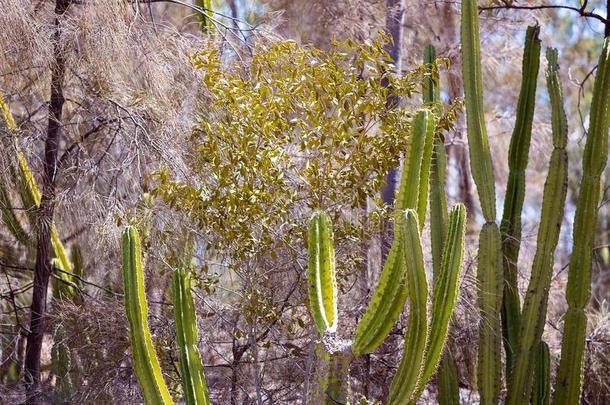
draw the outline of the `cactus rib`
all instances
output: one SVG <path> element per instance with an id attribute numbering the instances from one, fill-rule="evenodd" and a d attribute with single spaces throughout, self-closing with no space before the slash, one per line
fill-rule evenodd
<path id="1" fill-rule="evenodd" d="M 549 169 L 543 195 L 543 200 L 540 224 L 537 239 L 537 248 L 534 258 L 530 281 L 526 293 L 522 310 L 515 359 L 508 388 L 507 404 L 520 404 L 526 402 L 530 396 L 531 386 L 531 372 L 536 349 L 540 341 L 545 325 L 548 296 L 553 270 L 553 255 L 558 242 L 563 215 L 567 190 L 568 160 L 566 148 L 567 138 L 567 121 L 563 105 L 563 97 L 557 61 L 557 51 L 550 48 L 547 52 L 548 65 L 547 76 L 547 85 L 551 101 L 553 142 L 554 147 L 549 164 Z"/>
<path id="2" fill-rule="evenodd" d="M 517 342 L 517 336 L 519 324 L 520 302 L 517 279 L 517 268 L 521 239 L 521 215 L 525 194 L 525 170 L 527 166 L 531 137 L 537 86 L 537 78 L 539 70 L 541 45 L 539 37 L 540 28 L 536 25 L 527 28 L 522 67 L 522 83 L 517 106 L 515 126 L 511 139 L 509 150 L 509 170 L 506 194 L 504 202 L 503 216 L 500 227 L 502 239 L 502 244 L 504 279 L 504 289 L 502 309 L 502 321 L 506 360 L 507 376 L 511 370 Z"/>
<path id="3" fill-rule="evenodd" d="M 590 300 L 593 239 L 597 220 L 597 210 L 601 194 L 601 175 L 607 163 L 608 151 L 608 133 L 610 125 L 610 54 L 610 38 L 606 38 L 598 65 L 594 87 L 590 116 L 589 128 L 583 158 L 583 175 L 576 207 L 573 232 L 573 252 L 570 260 L 566 293 L 568 309 L 564 325 L 560 364 L 555 385 L 554 404 L 574 404 L 580 401 L 582 387 L 586 318 L 585 308 Z"/>
<path id="4" fill-rule="evenodd" d="M 129 322 L 129 334 L 132 351 L 134 369 L 143 393 L 145 402 L 150 405 L 165 404 L 173 404 L 171 397 L 163 379 L 159 362 L 154 349 L 147 319 L 148 311 L 144 285 L 144 277 L 142 268 L 139 237 L 135 228 L 128 226 L 123 233 L 122 240 L 122 260 L 126 314 Z"/>
<path id="5" fill-rule="evenodd" d="M 190 273 L 183 269 L 178 269 L 173 274 L 173 288 L 174 308 L 176 327 L 176 336 L 180 354 L 180 369 L 185 403 L 188 405 L 209 405 L 208 390 L 204 374 L 201 356 L 197 347 L 198 337 L 198 330 L 194 304 L 191 289 L 191 282 Z"/>
<path id="6" fill-rule="evenodd" d="M 327 332 L 334 332 L 336 328 L 337 308 L 337 288 L 335 276 L 335 261 L 332 225 L 329 215 L 323 212 L 316 212 L 311 216 L 308 234 L 308 244 L 309 256 L 308 271 L 310 311 L 317 329 L 322 336 Z"/>

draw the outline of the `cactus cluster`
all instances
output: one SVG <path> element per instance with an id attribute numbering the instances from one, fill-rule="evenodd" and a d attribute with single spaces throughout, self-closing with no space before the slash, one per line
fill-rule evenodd
<path id="1" fill-rule="evenodd" d="M 135 227 L 129 226 L 124 230 L 122 238 L 124 294 L 125 308 L 129 325 L 129 336 L 131 345 L 134 370 L 147 404 L 173 404 L 172 398 L 163 377 L 159 361 L 154 348 L 151 334 L 148 324 L 148 306 L 145 293 L 144 276 L 139 236 Z M 207 385 L 205 378 L 201 356 L 197 347 L 198 331 L 194 303 L 191 291 L 191 282 L 190 273 L 185 269 L 178 269 L 173 272 L 172 288 L 177 342 L 179 350 L 183 397 L 187 405 L 206 405 L 210 403 Z"/>
<path id="2" fill-rule="evenodd" d="M 546 318 L 548 294 L 553 273 L 553 257 L 557 244 L 565 206 L 568 166 L 567 151 L 567 123 L 559 74 L 558 53 L 554 48 L 547 51 L 548 66 L 546 76 L 552 115 L 553 148 L 544 190 L 537 246 L 528 287 L 521 309 L 517 285 L 517 271 L 521 232 L 521 214 L 525 189 L 525 170 L 527 166 L 540 54 L 539 27 L 531 27 L 527 30 L 523 66 L 523 80 L 517 110 L 517 117 L 509 152 L 509 176 L 500 235 L 495 224 L 495 205 L 494 182 L 483 111 L 480 45 L 477 4 L 476 0 L 462 0 L 462 48 L 467 118 L 472 170 L 479 193 L 483 214 L 487 222 L 482 228 L 479 246 L 479 304 L 481 315 L 478 374 L 481 403 L 499 403 L 501 387 L 501 363 L 498 309 L 502 298 L 503 331 L 506 353 L 507 404 L 537 403 L 546 405 L 550 397 L 550 357 L 548 346 L 541 339 Z M 553 402 L 559 404 L 579 404 L 582 390 L 583 362 L 586 325 L 586 307 L 590 297 L 593 239 L 601 188 L 601 176 L 607 162 L 610 121 L 610 39 L 606 39 L 597 69 L 591 108 L 591 115 L 583 159 L 583 176 L 577 201 L 573 235 L 574 244 L 570 261 L 566 296 L 569 307 L 565 319 L 560 363 L 554 389 Z M 504 289 L 497 272 L 503 259 Z"/>

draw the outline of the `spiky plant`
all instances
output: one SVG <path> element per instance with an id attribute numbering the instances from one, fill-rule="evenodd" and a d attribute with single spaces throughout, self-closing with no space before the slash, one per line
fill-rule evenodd
<path id="1" fill-rule="evenodd" d="M 592 252 L 597 218 L 597 210 L 601 194 L 601 176 L 607 162 L 608 152 L 608 133 L 610 125 L 610 56 L 610 38 L 606 38 L 597 68 L 590 115 L 589 128 L 583 156 L 583 174 L 577 201 L 573 232 L 573 248 L 570 260 L 566 293 L 568 308 L 565 318 L 560 364 L 557 375 L 553 400 L 554 404 L 579 404 L 582 388 L 584 351 L 587 317 L 585 309 L 589 302 L 591 291 Z"/>
<path id="2" fill-rule="evenodd" d="M 143 267 L 142 269 L 139 235 L 134 227 L 128 226 L 123 233 L 122 240 L 122 260 L 124 288 L 124 295 L 125 308 L 129 325 L 129 336 L 132 350 L 133 366 L 139 383 L 143 393 L 145 402 L 150 405 L 167 404 L 174 404 L 163 379 L 159 361 L 155 352 L 150 331 L 148 325 L 148 307 L 145 293 Z"/>
<path id="3" fill-rule="evenodd" d="M 496 223 L 496 212 L 495 181 L 484 114 L 478 13 L 477 0 L 462 0 L 461 30 L 463 75 L 467 122 L 467 133 L 472 174 L 478 191 L 480 203 L 485 222 L 480 234 L 477 269 L 478 303 L 480 314 L 477 380 L 482 404 L 496 404 L 499 400 L 502 378 L 501 345 L 501 322 L 499 314 L 501 310 L 503 288 L 501 238 L 499 229 Z"/>
<path id="4" fill-rule="evenodd" d="M 521 87 L 517 107 L 514 131 L 511 137 L 508 160 L 509 172 L 503 212 L 500 228 L 502 239 L 502 252 L 503 256 L 504 284 L 502 312 L 503 333 L 506 356 L 506 375 L 509 375 L 513 363 L 513 359 L 517 342 L 517 335 L 519 324 L 520 302 L 517 279 L 517 268 L 521 239 L 521 215 L 525 194 L 525 171 L 528 161 L 536 97 L 537 83 L 540 61 L 541 43 L 539 37 L 540 27 L 532 26 L 527 29 L 523 58 Z"/>
<path id="5" fill-rule="evenodd" d="M 537 248 L 534 258 L 530 280 L 524 300 L 516 349 L 516 355 L 509 381 L 507 404 L 518 404 L 526 402 L 530 396 L 532 381 L 531 372 L 545 324 L 549 289 L 553 272 L 554 254 L 557 245 L 564 213 L 564 209 L 567 190 L 568 160 L 566 148 L 568 128 L 566 116 L 563 105 L 563 93 L 559 73 L 557 53 L 555 49 L 547 49 L 548 68 L 546 76 L 552 111 L 552 128 L 554 149 L 551 156 L 547 178 L 544 190 L 541 217 L 537 240 Z"/>
<path id="6" fill-rule="evenodd" d="M 190 274 L 187 270 L 179 269 L 173 272 L 173 295 L 176 330 L 176 335 L 180 356 L 180 369 L 184 398 L 187 405 L 209 405 L 208 390 L 203 368 L 202 360 L 197 346 L 198 338 L 198 330 L 194 303 L 191 291 L 191 281 Z"/>
<path id="7" fill-rule="evenodd" d="M 366 312 L 356 328 L 353 350 L 355 355 L 359 355 L 369 353 L 377 348 L 385 339 L 396 322 L 405 304 L 408 293 L 405 283 L 405 268 L 400 244 L 399 227 L 394 227 L 394 238 L 380 277 Z M 434 116 L 429 110 L 421 110 L 416 115 L 413 122 L 410 147 L 405 159 L 397 196 L 395 210 L 397 214 L 406 209 L 416 209 L 427 204 L 419 203 L 420 199 L 427 199 L 428 186 L 422 186 L 423 182 L 427 183 L 429 176 L 429 165 L 431 159 L 425 156 L 431 156 L 434 127 Z"/>

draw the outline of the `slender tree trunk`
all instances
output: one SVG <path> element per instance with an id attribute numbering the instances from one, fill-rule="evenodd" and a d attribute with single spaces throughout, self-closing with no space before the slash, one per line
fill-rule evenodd
<path id="1" fill-rule="evenodd" d="M 42 344 L 44 335 L 48 285 L 51 272 L 50 260 L 51 238 L 51 228 L 53 221 L 55 198 L 55 183 L 58 149 L 61 133 L 62 110 L 64 102 L 63 91 L 63 81 L 65 70 L 65 60 L 61 44 L 61 17 L 67 10 L 72 0 L 57 0 L 55 6 L 55 17 L 53 38 L 54 52 L 54 63 L 51 76 L 51 96 L 49 105 L 47 134 L 45 144 L 45 150 L 42 181 L 42 195 L 41 202 L 37 215 L 37 231 L 38 235 L 32 301 L 31 308 L 30 331 L 28 336 L 25 360 L 25 381 L 28 395 L 27 404 L 37 404 L 42 402 L 40 391 L 41 372 L 40 368 Z"/>
<path id="2" fill-rule="evenodd" d="M 403 26 L 402 22 L 404 14 L 404 0 L 387 0 L 386 7 L 386 33 L 392 38 L 392 42 L 386 46 L 386 50 L 394 62 L 397 74 L 400 74 L 402 54 L 401 49 L 402 42 Z M 390 205 L 394 203 L 395 191 L 397 180 L 397 176 L 398 168 L 391 168 L 386 177 L 385 185 L 382 191 L 382 198 L 383 202 Z M 398 100 L 391 98 L 387 100 L 388 108 L 393 108 L 396 104 Z"/>

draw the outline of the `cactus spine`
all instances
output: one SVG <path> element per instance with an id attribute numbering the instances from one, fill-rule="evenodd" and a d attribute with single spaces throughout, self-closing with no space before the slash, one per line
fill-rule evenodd
<path id="1" fill-rule="evenodd" d="M 504 289 L 502 309 L 502 321 L 504 342 L 506 355 L 506 368 L 508 376 L 512 367 L 517 341 L 517 334 L 519 325 L 520 303 L 517 279 L 517 268 L 521 239 L 521 215 L 525 194 L 525 170 L 527 166 L 531 137 L 537 86 L 537 78 L 539 70 L 541 46 L 539 36 L 540 28 L 536 26 L 527 28 L 522 68 L 522 84 L 517 106 L 515 127 L 511 139 L 509 150 L 509 173 L 501 226 L 504 279 Z"/>
<path id="2" fill-rule="evenodd" d="M 478 301 L 481 316 L 479 330 L 479 348 L 477 376 L 482 404 L 494 404 L 498 402 L 501 383 L 501 323 L 499 315 L 501 310 L 503 286 L 501 240 L 499 229 L 495 221 L 496 215 L 495 202 L 495 181 L 484 115 L 478 13 L 477 0 L 462 0 L 461 29 L 463 74 L 467 122 L 467 130 L 472 174 L 477 187 L 482 211 L 486 222 L 480 233 L 477 276 L 479 294 Z"/>
<path id="3" fill-rule="evenodd" d="M 579 404 L 582 388 L 584 347 L 585 343 L 586 315 L 585 310 L 590 298 L 593 239 L 597 218 L 597 209 L 601 194 L 601 175 L 606 165 L 608 154 L 608 133 L 610 125 L 610 54 L 610 38 L 606 38 L 597 69 L 590 115 L 590 120 L 583 160 L 583 175 L 575 213 L 573 236 L 573 252 L 570 260 L 566 295 L 568 309 L 565 320 L 560 363 L 555 386 L 554 404 Z"/>
<path id="4" fill-rule="evenodd" d="M 173 404 L 171 397 L 163 379 L 159 362 L 154 349 L 147 319 L 148 313 L 147 301 L 145 294 L 143 269 L 142 269 L 139 237 L 135 228 L 128 226 L 123 233 L 122 240 L 122 251 L 124 289 L 126 314 L 129 322 L 129 334 L 132 351 L 134 369 L 143 393 L 145 402 L 150 405 L 165 404 Z"/>
<path id="5" fill-rule="evenodd" d="M 180 369 L 185 403 L 188 405 L 209 405 L 208 390 L 204 374 L 201 356 L 197 347 L 198 337 L 198 332 L 196 316 L 192 294 L 190 289 L 191 285 L 190 273 L 180 268 L 173 273 L 173 290 L 174 308 L 176 327 L 176 334 L 180 355 Z"/>
<path id="6" fill-rule="evenodd" d="M 335 276 L 335 263 L 332 225 L 329 215 L 323 212 L 315 212 L 311 218 L 308 233 L 308 249 L 309 257 L 308 270 L 310 311 L 319 334 L 324 335 L 327 331 L 332 332 L 336 331 L 337 309 L 337 288 Z"/>
<path id="7" fill-rule="evenodd" d="M 563 97 L 557 60 L 557 51 L 553 49 L 547 49 L 548 68 L 546 76 L 552 111 L 553 150 L 549 165 L 549 170 L 544 190 L 540 225 L 537 240 L 537 248 L 521 316 L 516 355 L 508 388 L 507 404 L 520 404 L 526 402 L 530 396 L 531 386 L 531 371 L 533 367 L 533 360 L 544 329 L 548 296 L 553 270 L 553 255 L 558 241 L 564 210 L 567 188 L 568 160 L 566 148 L 567 140 L 567 120 L 563 105 Z"/>
<path id="8" fill-rule="evenodd" d="M 402 247 L 403 259 L 407 274 L 407 284 L 410 302 L 408 326 L 405 335 L 403 354 L 399 367 L 391 385 L 388 401 L 389 404 L 404 404 L 410 401 L 419 381 L 422 370 L 428 334 L 428 317 L 427 313 L 428 289 L 424 264 L 424 258 L 421 244 L 417 214 L 414 210 L 408 209 L 404 215 L 399 217 L 396 225 L 401 228 L 398 233 Z"/>
<path id="9" fill-rule="evenodd" d="M 55 385 L 53 395 L 53 403 L 58 405 L 69 404 L 74 393 L 74 387 L 72 382 L 70 373 L 71 369 L 71 357 L 70 350 L 65 341 L 65 336 L 62 325 L 58 325 L 55 330 L 53 335 L 54 343 L 51 351 L 52 367 L 51 371 L 55 378 Z"/>
<path id="10" fill-rule="evenodd" d="M 356 329 L 353 350 L 355 355 L 366 354 L 376 349 L 385 339 L 396 322 L 404 306 L 408 294 L 405 282 L 405 271 L 399 238 L 399 226 L 394 231 L 394 239 L 377 285 L 365 314 Z M 414 118 L 411 139 L 411 144 L 403 165 L 403 169 L 396 201 L 395 218 L 405 209 L 417 209 L 419 196 L 423 195 L 420 189 L 421 179 L 429 176 L 428 172 L 430 160 L 422 159 L 427 149 L 431 145 L 434 129 L 434 120 L 431 112 L 427 110 L 420 110 Z"/>

